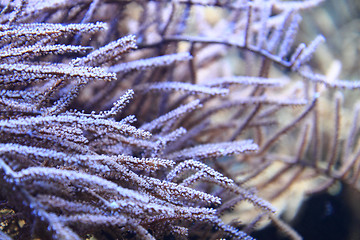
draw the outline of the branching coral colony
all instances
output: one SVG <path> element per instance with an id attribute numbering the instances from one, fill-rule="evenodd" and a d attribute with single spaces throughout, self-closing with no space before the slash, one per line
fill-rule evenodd
<path id="1" fill-rule="evenodd" d="M 359 188 L 360 168 L 359 158 L 360 154 L 358 117 L 359 107 L 355 109 L 353 122 L 347 135 L 341 132 L 341 93 L 335 94 L 333 115 L 334 122 L 329 130 L 319 123 L 322 117 L 319 103 L 326 89 L 346 88 L 357 89 L 360 84 L 314 73 L 307 64 L 323 37 L 317 37 L 311 44 L 294 46 L 301 11 L 317 6 L 321 1 L 239 0 L 232 1 L 194 0 L 160 1 L 72 0 L 1 1 L 0 75 L 0 119 L 1 239 L 187 239 L 251 239 L 251 232 L 261 221 L 275 224 L 293 239 L 302 238 L 278 217 L 284 209 L 276 202 L 305 180 L 307 188 L 298 188 L 298 193 L 322 191 L 338 180 Z"/>

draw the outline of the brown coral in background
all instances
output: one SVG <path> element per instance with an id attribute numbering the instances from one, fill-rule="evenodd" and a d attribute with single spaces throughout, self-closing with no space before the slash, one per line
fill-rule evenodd
<path id="1" fill-rule="evenodd" d="M 359 108 L 355 108 L 353 120 L 347 123 L 341 120 L 343 95 L 335 89 L 359 89 L 360 83 L 340 80 L 333 71 L 321 76 L 309 63 L 315 50 L 325 39 L 320 35 L 308 44 L 296 43 L 301 13 L 320 4 L 320 0 L 294 1 L 266 0 L 210 1 L 197 0 L 157 1 L 53 0 L 1 1 L 0 76 L 0 122 L 1 234 L 4 239 L 208 239 L 251 239 L 253 229 L 272 223 L 292 239 L 301 239 L 300 235 L 284 221 L 289 219 L 289 205 L 298 208 L 306 193 L 323 191 L 339 181 L 346 183 L 358 190 L 360 173 L 357 117 Z"/>

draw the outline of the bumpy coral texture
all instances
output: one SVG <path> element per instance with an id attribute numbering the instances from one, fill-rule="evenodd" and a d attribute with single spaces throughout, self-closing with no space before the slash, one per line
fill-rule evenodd
<path id="1" fill-rule="evenodd" d="M 359 108 L 355 108 L 354 118 L 344 139 L 340 138 L 342 94 L 337 93 L 327 107 L 334 105 L 330 123 L 326 127 L 319 124 L 321 120 L 320 103 L 327 90 L 339 88 L 358 89 L 360 84 L 315 73 L 309 64 L 312 54 L 324 39 L 321 35 L 308 45 L 295 42 L 302 11 L 319 5 L 319 0 L 294 1 L 266 0 L 247 1 L 179 0 L 175 1 L 39 0 L 1 1 L 0 30 L 0 166 L 2 239 L 147 239 L 252 239 L 251 233 L 256 226 L 272 223 L 294 240 L 302 238 L 278 216 L 286 210 L 283 206 L 295 186 L 300 199 L 308 191 L 316 192 L 327 188 L 337 181 L 347 182 L 358 189 L 360 173 L 357 118 Z M 321 151 L 325 140 L 329 141 L 327 151 Z M 308 183 L 306 188 L 298 186 L 303 181 Z"/>

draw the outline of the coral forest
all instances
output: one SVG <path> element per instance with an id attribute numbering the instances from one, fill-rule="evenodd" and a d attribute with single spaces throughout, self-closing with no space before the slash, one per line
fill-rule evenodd
<path id="1" fill-rule="evenodd" d="M 279 234 L 289 239 L 303 239 L 289 223 L 306 197 L 333 187 L 337 184 L 345 184 L 357 191 L 360 187 L 359 105 L 353 100 L 350 108 L 343 108 L 348 101 L 343 91 L 358 92 L 360 82 L 340 79 L 336 67 L 328 66 L 327 72 L 321 72 L 311 61 L 316 50 L 326 39 L 321 35 L 303 44 L 298 38 L 299 27 L 304 13 L 322 4 L 323 0 L 284 1 L 278 0 L 36 0 L 0 0 L 0 197 L 1 239 L 48 239 L 69 240 L 84 239 L 101 240 L 124 239 L 255 239 L 254 232 L 267 226 L 274 226 Z"/>

